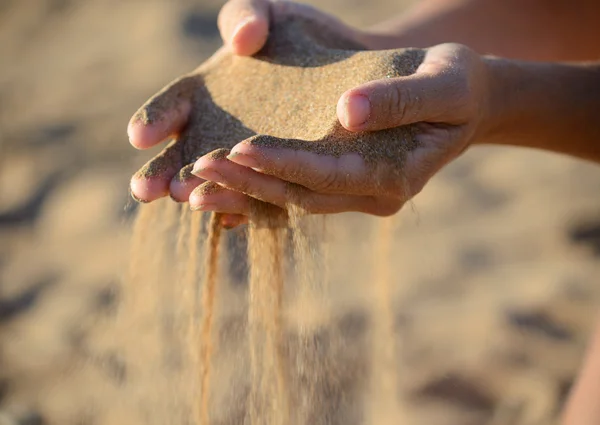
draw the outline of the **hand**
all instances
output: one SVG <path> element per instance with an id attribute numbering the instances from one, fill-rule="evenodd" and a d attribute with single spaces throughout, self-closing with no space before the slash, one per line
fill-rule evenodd
<path id="1" fill-rule="evenodd" d="M 362 45 L 368 50 L 381 49 L 382 41 L 387 47 L 391 42 L 380 34 L 376 35 L 350 27 L 335 18 L 308 5 L 281 0 L 230 0 L 223 7 L 217 19 L 222 38 L 234 54 L 245 56 L 253 55 L 261 49 L 267 40 L 271 16 L 278 14 L 292 14 L 323 22 L 336 33 L 340 33 Z M 356 88 L 343 94 L 337 103 L 337 111 L 340 122 L 346 129 L 353 131 L 387 129 L 400 125 L 396 118 L 398 105 L 393 104 L 398 98 L 391 96 L 389 80 L 379 80 Z"/>
<path id="2" fill-rule="evenodd" d="M 139 149 L 145 149 L 155 145 L 170 137 L 176 136 L 177 140 L 172 143 L 160 154 L 155 157 L 131 179 L 131 194 L 140 201 L 150 202 L 169 193 L 176 201 L 186 201 L 192 189 L 204 182 L 190 174 L 193 161 L 199 156 L 211 151 L 211 143 L 203 143 L 203 147 L 198 145 L 198 140 L 206 141 L 206 134 L 200 134 L 194 126 L 205 112 L 210 102 L 210 94 L 206 92 L 203 82 L 203 72 L 211 68 L 210 63 L 219 62 L 224 56 L 231 55 L 226 47 L 220 51 L 198 69 L 173 83 L 149 100 L 132 118 L 128 127 L 130 142 Z M 317 27 L 325 28 L 325 32 L 331 32 L 336 40 L 347 40 L 338 46 L 331 44 L 331 48 L 362 49 L 357 37 L 359 33 L 350 29 L 338 21 L 307 6 L 294 3 L 280 2 L 270 12 L 272 20 L 279 16 L 283 19 L 298 16 L 309 22 L 318 22 Z M 251 31 L 262 26 L 260 20 L 250 19 L 251 23 L 246 22 L 240 34 L 247 33 L 248 27 Z M 247 134 L 247 129 L 240 128 L 235 137 L 241 140 L 253 134 Z M 194 99 L 204 98 L 202 107 L 194 103 Z M 266 38 L 267 24 L 263 29 Z M 221 13 L 222 18 L 228 13 Z M 243 6 L 243 2 L 238 3 Z"/>
<path id="3" fill-rule="evenodd" d="M 487 109 L 476 105 L 484 96 L 485 67 L 479 57 L 464 47 L 447 45 L 431 49 L 417 73 L 409 77 L 372 82 L 348 91 L 340 98 L 337 110 L 343 126 L 352 131 L 378 129 L 419 122 L 419 148 L 411 153 L 404 167 L 406 181 L 392 181 L 383 193 L 359 157 L 350 155 L 337 158 L 297 151 L 267 148 L 243 142 L 234 147 L 228 161 L 222 157 L 202 157 L 194 169 L 204 169 L 196 175 L 215 181 L 229 190 L 197 190 L 190 195 L 193 189 L 205 180 L 190 175 L 191 167 L 185 166 L 174 152 L 185 143 L 176 143 L 150 162 L 153 167 L 143 177 L 138 173 L 132 180 L 132 194 L 140 200 L 151 201 L 168 193 L 178 201 L 189 199 L 191 206 L 247 214 L 249 195 L 283 206 L 286 202 L 288 182 L 294 182 L 306 188 L 303 202 L 312 213 L 359 211 L 380 215 L 395 213 L 406 200 L 418 192 L 433 173 L 467 147 Z M 366 36 L 311 8 L 288 2 L 249 1 L 237 0 L 226 4 L 220 16 L 220 26 L 232 49 L 242 53 L 252 52 L 252 40 L 260 39 L 268 26 L 266 17 L 296 13 L 323 22 L 326 26 L 359 44 Z M 180 139 L 190 135 L 184 126 L 194 115 L 190 101 L 183 93 L 201 88 L 200 80 L 187 76 L 159 94 L 146 104 L 162 107 L 156 120 L 140 120 L 139 113 L 131 120 L 128 130 L 131 143 L 138 148 L 149 148 L 170 136 L 179 134 Z M 365 100 L 370 108 L 366 122 L 353 125 L 352 121 L 356 116 Z M 228 17 L 245 16 L 244 23 L 228 37 L 226 28 L 236 19 Z M 356 180 L 362 181 L 360 193 L 356 193 Z M 298 169 L 304 170 L 303 178 L 298 178 Z M 254 45 L 254 49 L 262 45 L 262 41 Z"/>
<path id="4" fill-rule="evenodd" d="M 250 56 L 258 52 L 265 44 L 268 36 L 271 17 L 277 15 L 293 15 L 306 18 L 321 23 L 332 31 L 367 47 L 367 39 L 366 34 L 359 30 L 348 26 L 334 17 L 316 9 L 309 5 L 281 0 L 230 0 L 221 9 L 218 19 L 218 24 L 223 40 L 235 55 Z"/>
<path id="5" fill-rule="evenodd" d="M 452 44 L 444 44 L 429 49 L 422 64 L 413 75 L 374 82 L 348 91 L 344 96 L 348 98 L 362 97 L 370 100 L 379 118 L 352 130 L 361 129 L 376 129 L 418 123 L 416 136 L 419 146 L 408 154 L 403 170 L 403 178 L 398 178 L 382 187 L 359 157 L 351 155 L 336 157 L 296 150 L 266 147 L 244 142 L 236 144 L 227 158 L 204 156 L 197 161 L 192 174 L 215 183 L 228 190 L 194 191 L 189 199 L 192 208 L 247 215 L 249 211 L 249 196 L 283 207 L 289 202 L 288 181 L 303 187 L 300 201 L 310 213 L 332 213 L 348 211 L 358 211 L 381 216 L 395 214 L 406 201 L 419 192 L 430 178 L 446 164 L 458 156 L 475 140 L 479 142 L 485 139 L 490 128 L 489 69 L 487 61 L 466 47 Z M 361 182 L 359 190 L 356 184 L 357 180 Z"/>

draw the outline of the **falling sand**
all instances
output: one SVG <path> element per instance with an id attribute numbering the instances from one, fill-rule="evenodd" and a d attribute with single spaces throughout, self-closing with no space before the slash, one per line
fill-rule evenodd
<path id="1" fill-rule="evenodd" d="M 207 241 L 207 245 L 205 269 L 204 288 L 202 294 L 202 307 L 203 315 L 201 327 L 201 341 L 200 352 L 201 376 L 200 380 L 201 384 L 201 400 L 200 404 L 201 412 L 199 416 L 202 423 L 208 423 L 208 408 L 210 388 L 209 384 L 211 360 L 211 356 L 213 351 L 212 343 L 213 313 L 215 301 L 218 275 L 219 245 L 222 227 L 221 226 L 221 214 L 215 212 L 210 218 Z"/>
<path id="2" fill-rule="evenodd" d="M 135 227 L 130 282 L 136 301 L 125 314 L 151 314 L 163 301 L 171 303 L 177 319 L 171 330 L 182 334 L 189 349 L 181 356 L 176 379 L 167 380 L 173 403 L 163 408 L 169 420 L 161 423 L 288 425 L 344 423 L 381 423 L 386 419 L 394 423 L 396 393 L 395 346 L 391 282 L 387 263 L 390 257 L 391 220 L 382 221 L 376 265 L 372 319 L 373 352 L 368 383 L 361 368 L 341 367 L 342 359 L 350 357 L 348 345 L 328 304 L 332 295 L 328 284 L 324 217 L 311 215 L 311 207 L 302 203 L 306 188 L 290 182 L 286 204 L 275 206 L 257 200 L 252 202 L 247 233 L 248 286 L 232 273 L 222 273 L 226 260 L 237 252 L 223 248 L 221 215 L 185 211 L 187 206 L 176 208 L 161 201 L 160 208 L 143 205 Z M 170 85 L 142 107 L 133 118 L 149 125 L 160 121 L 173 109 L 191 106 L 191 115 L 183 132 L 162 152 L 144 166 L 133 178 L 167 186 L 171 178 L 188 185 L 202 183 L 189 172 L 197 158 L 211 152 L 214 159 L 224 160 L 229 149 L 240 141 L 263 146 L 298 149 L 339 157 L 346 154 L 359 154 L 372 173 L 375 188 L 360 179 L 351 183 L 357 196 L 403 182 L 402 167 L 406 154 L 417 146 L 411 126 L 371 133 L 349 133 L 340 126 L 334 108 L 341 93 L 366 81 L 412 74 L 424 56 L 421 50 L 366 51 L 352 39 L 332 33 L 327 26 L 290 14 L 284 2 L 274 8 L 273 25 L 266 47 L 253 58 L 235 57 L 223 49 L 195 71 Z M 232 285 L 247 287 L 246 300 L 235 307 Z M 207 181 L 194 189 L 203 193 L 220 190 L 219 186 Z M 370 400 L 363 413 L 356 414 L 360 400 Z M 307 176 L 289 175 L 285 178 L 295 183 Z M 157 279 L 163 282 L 157 287 L 147 283 Z M 148 262 L 148 252 L 154 252 L 154 259 Z M 160 411 L 158 402 L 152 408 Z"/>

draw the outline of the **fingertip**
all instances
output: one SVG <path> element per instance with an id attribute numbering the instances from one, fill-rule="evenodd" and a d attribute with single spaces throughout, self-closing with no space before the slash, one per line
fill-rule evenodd
<path id="1" fill-rule="evenodd" d="M 168 194 L 168 184 L 165 184 L 164 180 L 156 178 L 147 178 L 136 175 L 132 177 L 130 184 L 130 192 L 132 197 L 139 202 L 148 203 L 165 196 Z"/>
<path id="2" fill-rule="evenodd" d="M 236 164 L 253 169 L 260 172 L 264 171 L 263 168 L 269 161 L 265 151 L 260 149 L 260 147 L 244 142 L 242 142 L 235 146 L 227 157 L 228 160 Z"/>
<path id="3" fill-rule="evenodd" d="M 223 214 L 221 218 L 221 224 L 224 228 L 228 229 L 232 229 L 240 225 L 246 224 L 248 221 L 248 217 L 240 214 Z"/>
<path id="4" fill-rule="evenodd" d="M 128 124 L 127 132 L 131 145 L 138 149 L 147 149 L 179 133 L 187 122 L 191 109 L 191 103 L 187 100 L 181 99 L 169 109 L 159 112 L 153 111 L 149 108 L 143 107 L 133 116 Z"/>
<path id="5" fill-rule="evenodd" d="M 344 92 L 340 97 L 336 106 L 336 111 L 338 119 L 340 123 L 346 130 L 352 130 L 348 127 L 346 115 L 347 106 L 349 97 L 348 92 Z"/>
<path id="6" fill-rule="evenodd" d="M 204 196 L 200 193 L 195 190 L 190 193 L 188 200 L 191 209 L 198 209 L 203 202 Z"/>
<path id="7" fill-rule="evenodd" d="M 204 157 L 201 157 L 195 162 L 191 171 L 191 175 L 192 174 L 198 177 L 199 174 L 209 166 L 211 165 L 212 161 L 208 158 L 206 156 L 202 156 Z"/>
<path id="8" fill-rule="evenodd" d="M 372 106 L 369 97 L 364 93 L 354 90 L 349 90 L 343 94 L 338 101 L 336 108 L 337 115 L 341 125 L 346 129 L 354 132 L 364 130 L 367 126 L 368 122 L 371 118 Z"/>
<path id="9" fill-rule="evenodd" d="M 268 35 L 269 27 L 267 18 L 257 15 L 248 17 L 238 24 L 233 31 L 230 40 L 230 45 L 233 53 L 242 56 L 250 56 L 256 53 L 265 45 Z"/>
<path id="10" fill-rule="evenodd" d="M 204 180 L 194 176 L 184 179 L 180 179 L 176 178 L 172 179 L 169 187 L 169 191 L 171 196 L 175 201 L 180 202 L 187 202 L 192 193 L 195 188 L 204 182 Z"/>
<path id="11" fill-rule="evenodd" d="M 152 141 L 157 138 L 156 130 L 153 126 L 145 125 L 139 120 L 133 119 L 128 123 L 127 132 L 130 144 L 137 149 L 147 149 L 153 145 Z"/>
<path id="12" fill-rule="evenodd" d="M 218 24 L 224 40 L 232 49 L 233 53 L 238 55 L 247 56 L 254 54 L 260 50 L 264 45 L 268 36 L 271 0 L 228 0 L 219 13 Z"/>
<path id="13" fill-rule="evenodd" d="M 261 147 L 254 144 L 249 141 L 253 139 L 248 139 L 235 145 L 230 151 L 230 153 L 227 158 L 231 160 L 239 155 L 245 155 L 250 156 L 257 157 L 263 154 L 261 150 Z"/>
<path id="14" fill-rule="evenodd" d="M 215 200 L 210 198 L 216 195 L 224 192 L 227 190 L 225 188 L 212 181 L 206 181 L 195 188 L 192 191 L 189 195 L 188 200 L 191 208 L 197 209 L 209 201 L 213 202 Z"/>

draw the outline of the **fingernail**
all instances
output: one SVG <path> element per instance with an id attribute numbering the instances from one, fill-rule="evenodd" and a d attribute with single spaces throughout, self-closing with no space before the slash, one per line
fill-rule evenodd
<path id="1" fill-rule="evenodd" d="M 145 200 L 138 197 L 130 190 L 129 192 L 132 199 L 139 203 L 149 203 L 150 201 Z"/>
<path id="2" fill-rule="evenodd" d="M 213 169 L 207 168 L 202 167 L 200 163 L 196 163 L 193 168 L 191 172 L 194 176 L 200 177 L 206 180 L 218 182 L 223 180 L 223 176 L 219 173 Z"/>
<path id="3" fill-rule="evenodd" d="M 260 165 L 256 159 L 251 156 L 236 152 L 234 152 L 227 156 L 227 159 L 235 163 L 251 168 L 256 169 L 260 168 Z"/>
<path id="4" fill-rule="evenodd" d="M 207 203 L 203 203 L 203 204 L 196 205 L 194 206 L 190 206 L 191 211 L 216 211 L 218 207 L 214 204 Z"/>
<path id="5" fill-rule="evenodd" d="M 219 182 L 223 182 L 224 180 L 223 175 L 222 175 L 218 172 L 212 169 L 200 169 L 195 175 L 204 179 L 208 181 Z"/>
<path id="6" fill-rule="evenodd" d="M 238 24 L 234 29 L 231 35 L 231 40 L 233 40 L 241 29 L 254 19 L 254 17 L 250 16 L 251 17 L 247 17 Z"/>
<path id="7" fill-rule="evenodd" d="M 371 111 L 371 104 L 368 98 L 363 95 L 353 95 L 355 96 L 350 96 L 346 99 L 345 106 L 344 116 L 346 127 L 358 127 L 365 123 L 369 118 Z"/>
<path id="8" fill-rule="evenodd" d="M 196 162 L 193 167 L 191 173 L 195 175 L 203 170 L 203 167 L 197 162 Z"/>
<path id="9" fill-rule="evenodd" d="M 224 214 L 221 219 L 221 225 L 226 229 L 232 229 L 238 225 L 239 224 L 239 220 L 235 218 L 231 217 L 232 216 L 228 214 Z"/>

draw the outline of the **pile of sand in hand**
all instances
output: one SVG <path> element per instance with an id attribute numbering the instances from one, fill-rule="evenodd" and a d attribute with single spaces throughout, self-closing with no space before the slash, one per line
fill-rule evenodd
<path id="1" fill-rule="evenodd" d="M 166 315 L 169 326 L 158 337 L 176 359 L 167 370 L 151 371 L 152 364 L 143 364 L 149 348 L 136 343 L 129 361 L 137 359 L 141 389 L 136 396 L 146 408 L 146 421 L 204 424 L 264 424 L 377 423 L 402 421 L 393 417 L 396 394 L 393 369 L 392 311 L 389 305 L 389 279 L 382 264 L 374 274 L 377 305 L 374 309 L 375 352 L 367 369 L 342 367 L 340 362 L 352 349 L 329 317 L 324 216 L 310 216 L 302 202 L 302 187 L 290 184 L 286 209 L 254 201 L 247 232 L 248 289 L 243 291 L 233 277 L 221 272 L 228 256 L 236 254 L 235 248 L 223 249 L 220 214 L 205 215 L 187 212 L 187 206 L 175 207 L 171 200 L 142 207 L 135 228 L 129 302 L 123 306 L 123 316 Z M 213 151 L 219 156 L 241 140 L 268 146 L 283 146 L 336 156 L 357 152 L 375 172 L 375 163 L 394 164 L 395 178 L 401 178 L 403 158 L 416 146 L 409 127 L 370 133 L 349 133 L 339 125 L 335 111 L 338 98 L 347 89 L 370 80 L 412 74 L 424 56 L 420 50 L 370 52 L 314 21 L 286 15 L 285 8 L 275 16 L 267 46 L 252 58 L 235 57 L 223 49 L 195 71 L 172 84 L 142 107 L 135 117 L 147 123 L 155 122 L 184 100 L 193 104 L 190 120 L 181 135 L 136 174 L 150 180 L 173 175 L 186 182 L 193 163 L 200 156 Z M 381 259 L 389 256 L 390 227 L 382 227 L 378 254 Z M 205 183 L 195 190 L 219 190 L 214 183 Z M 153 331 L 139 328 L 140 333 Z"/>

